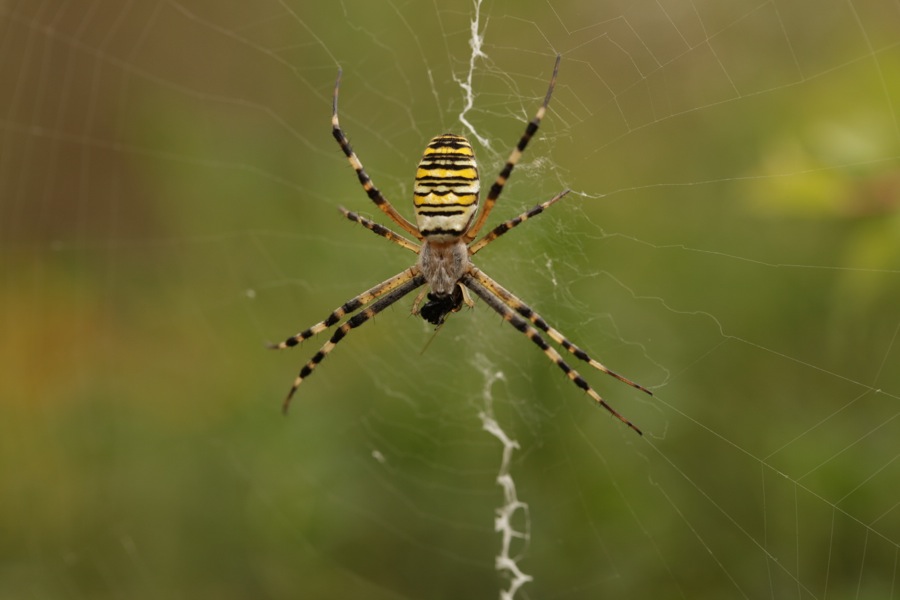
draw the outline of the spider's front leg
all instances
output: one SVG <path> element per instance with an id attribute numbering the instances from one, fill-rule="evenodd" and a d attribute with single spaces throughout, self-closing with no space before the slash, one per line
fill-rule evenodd
<path id="1" fill-rule="evenodd" d="M 271 345 L 276 349 L 292 346 L 339 320 L 340 316 L 349 312 L 345 307 L 354 306 L 364 298 L 366 303 L 361 310 L 341 324 L 332 336 L 300 370 L 283 403 L 283 413 L 287 412 L 292 398 L 300 385 L 350 331 L 362 325 L 409 293 L 425 283 L 425 278 L 413 269 L 409 269 L 347 303 L 332 313 L 328 319 L 281 344 Z"/>

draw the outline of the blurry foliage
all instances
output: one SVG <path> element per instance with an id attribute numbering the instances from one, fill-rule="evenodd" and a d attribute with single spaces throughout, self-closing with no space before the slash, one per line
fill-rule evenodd
<path id="1" fill-rule="evenodd" d="M 544 92 L 554 50 L 565 54 L 554 104 L 494 215 L 506 219 L 568 186 L 578 193 L 478 256 L 478 263 L 602 361 L 658 391 L 655 401 L 582 368 L 601 393 L 649 433 L 638 440 L 594 407 L 525 339 L 482 306 L 453 316 L 423 353 L 433 331 L 408 315 L 411 297 L 352 334 L 302 389 L 287 421 L 278 412 L 283 393 L 322 338 L 282 355 L 264 351 L 264 343 L 301 330 L 356 293 L 411 264 L 415 257 L 340 218 L 339 204 L 385 221 L 365 197 L 330 134 L 330 99 L 338 64 L 343 67 L 342 121 L 373 179 L 408 216 L 415 163 L 427 138 L 443 130 L 458 131 L 463 99 L 456 81 L 467 66 L 470 11 L 428 4 L 242 5 L 211 2 L 130 4 L 107 11 L 2 2 L 0 210 L 0 355 L 5 372 L 0 382 L 0 597 L 491 597 L 503 582 L 493 569 L 500 444 L 482 432 L 478 418 L 486 368 L 506 375 L 492 389 L 502 421 L 522 444 L 512 469 L 533 521 L 522 567 L 536 578 L 525 590 L 534 597 L 755 597 L 886 597 L 897 556 L 896 410 L 900 252 L 897 13 L 889 3 L 789 1 L 748 8 L 737 3 L 602 3 L 498 3 L 485 7 L 487 59 L 475 71 L 476 105 L 467 116 L 493 145 L 477 149 L 486 183 L 494 177 Z"/>

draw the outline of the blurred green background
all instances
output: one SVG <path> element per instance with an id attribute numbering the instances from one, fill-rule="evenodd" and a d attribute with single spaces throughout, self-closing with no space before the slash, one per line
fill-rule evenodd
<path id="1" fill-rule="evenodd" d="M 341 218 L 339 204 L 386 222 L 364 195 L 329 132 L 331 92 L 338 66 L 343 68 L 341 120 L 375 183 L 409 216 L 414 166 L 430 136 L 459 132 L 475 7 L 471 3 L 107 2 L 0 3 L 0 598 L 214 597 L 397 598 L 495 597 L 510 584 L 493 566 L 501 541 L 494 528 L 502 445 L 480 426 L 486 400 L 518 447 L 509 469 L 527 509 L 513 519 L 530 537 L 512 544 L 522 570 L 534 578 L 516 597 L 885 598 L 900 596 L 900 124 L 900 10 L 889 0 L 742 2 L 487 2 L 479 9 L 485 56 L 473 64 L 474 105 L 465 117 L 490 145 L 475 144 L 484 179 L 492 179 L 541 100 L 557 51 L 564 57 L 550 112 L 493 215 L 507 219 L 567 187 L 576 193 L 478 255 L 478 263 L 598 359 L 656 391 L 651 399 L 598 373 L 581 371 L 606 399 L 646 431 L 641 439 L 595 408 L 538 350 L 483 305 L 453 316 L 438 335 L 407 313 L 412 297 L 354 332 L 303 385 L 287 419 L 278 410 L 294 375 L 324 339 L 278 354 L 263 345 L 304 329 L 350 297 L 410 265 L 414 257 Z"/>

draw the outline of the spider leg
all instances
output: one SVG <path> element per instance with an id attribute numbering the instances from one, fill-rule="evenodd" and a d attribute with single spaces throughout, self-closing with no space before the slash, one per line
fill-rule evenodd
<path id="1" fill-rule="evenodd" d="M 387 239 L 417 254 L 421 249 L 419 245 L 414 243 L 399 235 L 387 228 L 354 212 L 348 210 L 343 207 L 338 208 L 344 216 L 351 221 L 356 222 L 378 235 Z"/>
<path id="2" fill-rule="evenodd" d="M 560 332 L 551 326 L 538 314 L 521 300 L 483 272 L 472 266 L 470 270 L 471 275 L 487 288 L 490 292 L 501 299 L 505 305 L 513 309 L 518 314 L 527 319 L 539 329 L 545 332 L 551 339 L 581 360 L 586 362 L 596 369 L 616 379 L 649 395 L 653 395 L 650 390 L 611 370 L 601 363 L 592 358 L 582 349 L 570 341 Z"/>
<path id="3" fill-rule="evenodd" d="M 467 243 L 474 239 L 477 233 L 484 224 L 493 208 L 511 174 L 513 169 L 520 159 L 527 145 L 537 130 L 549 104 L 556 82 L 561 55 L 557 55 L 551 79 L 544 101 L 534 117 L 528 124 L 524 133 L 510 155 L 505 165 L 490 189 L 480 214 L 475 222 L 466 234 L 464 239 Z"/>
<path id="4" fill-rule="evenodd" d="M 413 302 L 411 310 L 411 314 L 415 316 L 419 315 L 419 308 L 422 302 L 425 298 L 430 288 L 427 287 L 422 290 L 417 295 Z"/>
<path id="5" fill-rule="evenodd" d="M 423 275 L 417 273 L 412 276 L 412 269 L 400 274 L 408 277 L 400 284 L 339 326 L 330 339 L 320 349 L 301 369 L 283 403 L 282 412 L 287 413 L 291 399 L 303 380 L 309 376 L 320 362 L 326 357 L 351 329 L 358 327 L 426 282 Z"/>
<path id="6" fill-rule="evenodd" d="M 422 236 L 414 225 L 401 215 L 397 211 L 375 186 L 365 171 L 362 164 L 350 144 L 339 123 L 338 112 L 338 100 L 341 71 L 339 69 L 333 95 L 332 133 L 353 168 L 356 172 L 360 183 L 371 200 L 389 217 L 403 229 L 417 239 L 422 239 Z"/>
<path id="7" fill-rule="evenodd" d="M 470 257 L 481 249 L 502 235 L 530 218 L 535 216 L 543 212 L 547 208 L 568 194 L 571 190 L 565 190 L 549 200 L 535 206 L 529 210 L 510 220 L 503 222 L 497 226 L 490 232 L 477 241 L 470 245 L 468 249 Z"/>
<path id="8" fill-rule="evenodd" d="M 349 300 L 341 306 L 337 308 L 325 319 L 303 331 L 277 344 L 270 344 L 269 349 L 283 349 L 295 346 L 301 342 L 325 330 L 336 323 L 344 316 L 357 310 L 363 306 L 413 279 L 419 274 L 417 269 L 413 267 L 377 285 Z"/>
<path id="9" fill-rule="evenodd" d="M 546 356 L 558 366 L 574 384 L 582 389 L 599 405 L 636 432 L 642 435 L 641 430 L 610 406 L 573 368 L 569 366 L 555 349 L 546 342 L 537 330 L 504 302 L 502 298 L 493 292 L 472 275 L 466 274 L 461 278 L 461 282 L 465 285 L 508 322 L 519 331 L 524 334 L 542 350 Z"/>

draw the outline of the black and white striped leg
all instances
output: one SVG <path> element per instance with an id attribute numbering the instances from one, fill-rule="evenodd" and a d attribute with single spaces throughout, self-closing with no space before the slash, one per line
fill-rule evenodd
<path id="1" fill-rule="evenodd" d="M 317 366 L 351 330 L 363 324 L 382 311 L 425 283 L 424 275 L 417 274 L 378 299 L 347 320 L 337 328 L 331 338 L 320 349 L 301 369 L 284 401 L 282 409 L 284 413 L 288 411 L 291 399 L 303 380 L 307 378 Z"/>
<path id="2" fill-rule="evenodd" d="M 344 303 L 344 304 L 337 308 L 323 320 L 301 332 L 277 344 L 269 344 L 270 349 L 283 349 L 295 346 L 301 342 L 327 329 L 338 322 L 344 316 L 353 312 L 383 295 L 413 279 L 419 274 L 417 267 L 412 267 L 389 279 L 384 281 Z"/>
<path id="3" fill-rule="evenodd" d="M 632 387 L 652 396 L 652 391 L 608 368 L 598 361 L 592 358 L 582 349 L 570 341 L 560 332 L 548 324 L 539 314 L 513 294 L 483 272 L 474 267 L 469 270 L 474 277 L 509 307 L 519 314 L 527 319 L 539 329 L 543 331 L 558 344 L 581 360 L 586 362 L 596 369 Z"/>
<path id="4" fill-rule="evenodd" d="M 472 275 L 466 274 L 461 279 L 462 283 L 471 290 L 515 328 L 524 334 L 542 350 L 546 356 L 558 366 L 572 382 L 583 390 L 596 402 L 611 414 L 639 434 L 643 434 L 635 425 L 610 406 L 580 375 L 576 370 L 569 366 L 558 352 L 543 339 L 537 329 L 518 314 L 499 297 Z"/>
<path id="5" fill-rule="evenodd" d="M 550 206 L 561 199 L 568 194 L 571 190 L 565 190 L 549 200 L 535 206 L 529 210 L 510 220 L 504 222 L 495 227 L 493 230 L 476 242 L 470 245 L 468 249 L 470 256 L 473 255 L 485 246 L 523 222 L 541 213 Z"/>
<path id="6" fill-rule="evenodd" d="M 351 146 L 339 123 L 338 112 L 338 99 L 341 73 L 339 69 L 333 95 L 332 133 L 353 168 L 356 172 L 360 183 L 370 199 L 389 217 L 403 229 L 417 239 L 423 239 L 415 226 L 400 214 L 396 210 L 375 186 L 365 171 L 361 162 Z"/>
<path id="7" fill-rule="evenodd" d="M 343 207 L 338 208 L 344 216 L 351 221 L 358 223 L 376 234 L 393 242 L 417 254 L 421 249 L 420 245 L 414 243 L 394 232 L 388 228 L 381 225 L 354 212 L 348 210 Z"/>
<path id="8" fill-rule="evenodd" d="M 544 101 L 534 117 L 528 124 L 524 133 L 510 155 L 505 165 L 490 189 L 480 214 L 475 222 L 466 234 L 465 239 L 467 243 L 474 239 L 476 235 L 485 223 L 513 170 L 531 139 L 537 131 L 549 104 L 555 85 L 559 67 L 561 55 L 557 55 L 553 72 Z"/>

